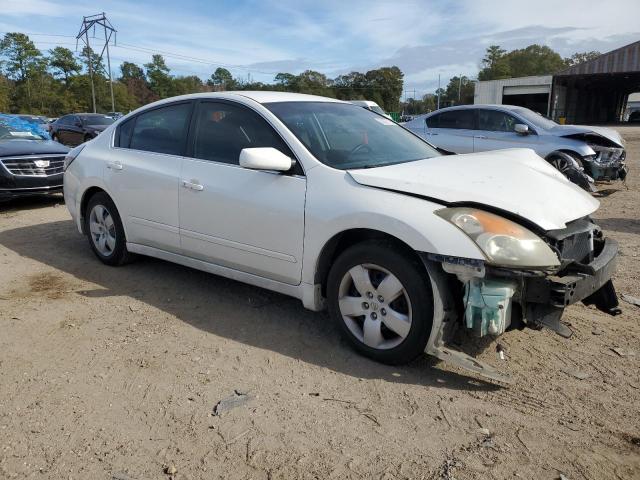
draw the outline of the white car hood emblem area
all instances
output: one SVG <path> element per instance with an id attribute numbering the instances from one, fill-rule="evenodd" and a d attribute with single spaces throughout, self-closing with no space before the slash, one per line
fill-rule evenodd
<path id="1" fill-rule="evenodd" d="M 449 155 L 395 165 L 366 169 L 348 170 L 349 175 L 359 184 L 422 196 L 448 203 L 466 202 L 491 206 L 519 216 L 537 225 L 544 230 L 565 229 L 566 223 L 593 213 L 600 203 L 590 195 L 570 182 L 554 168 L 530 149 L 504 149 L 504 150 L 458 155 Z"/>

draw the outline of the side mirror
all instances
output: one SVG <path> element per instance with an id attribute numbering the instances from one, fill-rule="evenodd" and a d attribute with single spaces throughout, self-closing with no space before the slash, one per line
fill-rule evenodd
<path id="1" fill-rule="evenodd" d="M 529 134 L 529 130 L 528 125 L 524 124 L 515 124 L 515 125 L 514 129 L 516 133 L 523 135 L 527 135 Z"/>
<path id="2" fill-rule="evenodd" d="M 255 170 L 279 171 L 284 172 L 290 170 L 294 164 L 294 160 L 284 154 L 275 148 L 269 147 L 262 147 L 258 148 L 245 148 L 241 150 L 239 158 L 240 167 Z"/>

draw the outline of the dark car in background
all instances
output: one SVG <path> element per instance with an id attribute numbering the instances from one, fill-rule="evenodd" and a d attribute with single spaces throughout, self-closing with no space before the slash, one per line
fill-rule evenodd
<path id="1" fill-rule="evenodd" d="M 23 120 L 16 115 L 0 115 L 0 201 L 20 196 L 62 192 L 64 160 L 69 148 L 51 140 L 47 132 L 42 125 Z"/>
<path id="2" fill-rule="evenodd" d="M 60 117 L 50 125 L 50 131 L 52 139 L 66 145 L 75 146 L 79 145 L 94 138 L 114 122 L 113 118 L 107 115 L 101 114 L 82 113 L 78 114 L 71 114 Z"/>

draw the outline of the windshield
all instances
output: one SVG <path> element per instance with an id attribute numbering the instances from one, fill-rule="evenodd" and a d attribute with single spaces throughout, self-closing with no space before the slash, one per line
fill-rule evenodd
<path id="1" fill-rule="evenodd" d="M 369 168 L 407 162 L 439 156 L 437 150 L 399 125 L 366 109 L 350 104 L 327 102 L 280 102 L 265 104 L 291 131 L 319 161 L 334 168 L 343 169 Z"/>
<path id="2" fill-rule="evenodd" d="M 521 116 L 538 127 L 547 130 L 551 129 L 559 124 L 543 116 L 538 113 L 528 109 L 515 109 L 514 111 Z"/>
<path id="3" fill-rule="evenodd" d="M 115 121 L 112 117 L 105 115 L 79 115 L 80 118 L 83 124 L 88 125 L 110 125 Z"/>
<path id="4" fill-rule="evenodd" d="M 41 125 L 24 120 L 18 117 L 7 115 L 0 115 L 0 140 L 22 139 L 35 140 L 48 140 L 49 136 L 47 132 L 42 129 Z"/>

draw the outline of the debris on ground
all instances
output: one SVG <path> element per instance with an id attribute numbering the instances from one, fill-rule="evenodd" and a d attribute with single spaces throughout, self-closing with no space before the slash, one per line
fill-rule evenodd
<path id="1" fill-rule="evenodd" d="M 618 356 L 623 357 L 634 356 L 635 352 L 629 349 L 625 349 L 620 347 L 612 347 L 609 349 L 618 355 Z"/>
<path id="2" fill-rule="evenodd" d="M 621 294 L 621 298 L 626 302 L 640 307 L 640 298 L 633 296 L 625 294 Z"/>
<path id="3" fill-rule="evenodd" d="M 234 394 L 221 400 L 214 406 L 213 411 L 213 416 L 218 416 L 222 413 L 244 405 L 248 402 L 254 398 L 252 395 L 238 391 L 239 390 L 234 390 Z"/>
<path id="4" fill-rule="evenodd" d="M 174 464 L 170 464 L 164 470 L 167 475 L 174 475 L 177 473 L 177 469 Z"/>
<path id="5" fill-rule="evenodd" d="M 561 369 L 564 373 L 580 380 L 584 380 L 590 377 L 590 374 L 582 371 L 577 370 Z"/>

